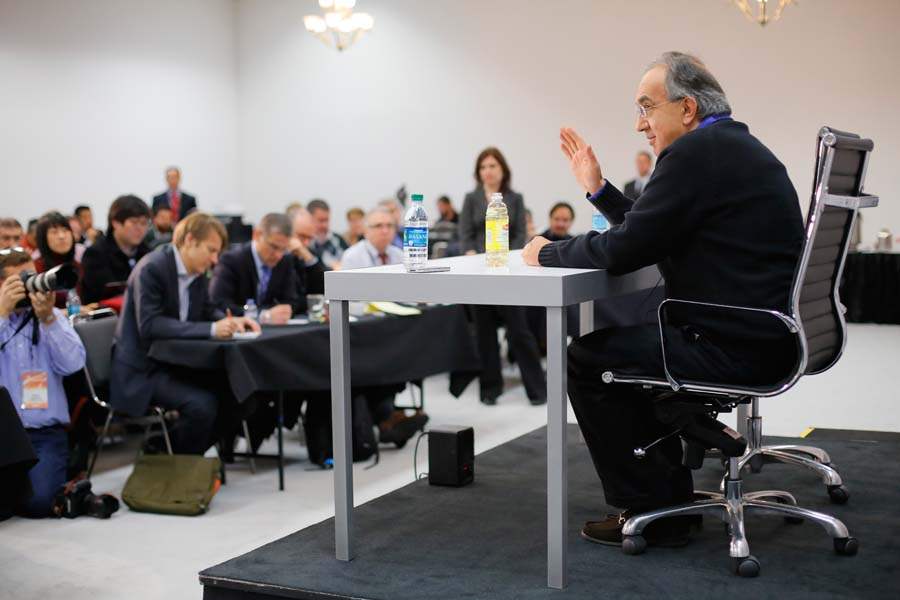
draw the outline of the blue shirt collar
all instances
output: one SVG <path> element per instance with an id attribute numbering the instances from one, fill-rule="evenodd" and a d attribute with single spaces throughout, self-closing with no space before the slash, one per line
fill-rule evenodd
<path id="1" fill-rule="evenodd" d="M 698 130 L 723 120 L 733 120 L 730 113 L 719 113 L 717 114 L 709 115 L 703 119 L 701 121 L 698 126 Z"/>

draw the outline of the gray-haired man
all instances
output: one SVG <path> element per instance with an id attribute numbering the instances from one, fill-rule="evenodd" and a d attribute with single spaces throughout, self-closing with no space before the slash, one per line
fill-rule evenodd
<path id="1" fill-rule="evenodd" d="M 657 263 L 664 276 L 667 297 L 786 311 L 793 274 L 802 244 L 803 228 L 797 196 L 782 163 L 732 115 L 722 87 L 697 57 L 670 51 L 649 67 L 638 86 L 636 130 L 644 135 L 657 157 L 657 165 L 638 201 L 629 200 L 605 179 L 593 149 L 572 129 L 561 130 L 562 148 L 587 196 L 614 226 L 605 233 L 591 232 L 567 241 L 552 243 L 538 236 L 522 252 L 526 262 L 533 265 L 602 268 L 616 275 Z M 682 448 L 676 435 L 653 447 L 642 461 L 635 458 L 632 451 L 672 431 L 655 416 L 652 397 L 635 387 L 603 383 L 601 373 L 610 370 L 634 376 L 664 377 L 658 326 L 654 325 L 602 329 L 576 340 L 569 348 L 569 395 L 609 503 L 626 511 L 585 525 L 581 535 L 595 543 L 620 544 L 622 526 L 629 515 L 692 500 L 693 486 L 690 471 L 681 464 Z M 780 325 L 711 312 L 671 318 L 666 331 L 666 359 L 675 377 L 758 385 L 776 381 L 793 366 L 795 347 Z M 649 544 L 678 545 L 688 542 L 689 523 L 683 517 L 656 521 L 644 531 Z"/>

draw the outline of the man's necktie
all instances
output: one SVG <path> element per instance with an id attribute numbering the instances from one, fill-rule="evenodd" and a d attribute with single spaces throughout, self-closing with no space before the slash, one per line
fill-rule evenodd
<path id="1" fill-rule="evenodd" d="M 178 221 L 180 217 L 180 192 L 176 190 L 172 192 L 170 202 L 170 206 L 172 213 L 172 217 L 174 221 Z"/>
<path id="2" fill-rule="evenodd" d="M 261 265 L 258 289 L 258 305 L 261 305 L 265 298 L 271 275 L 271 268 L 266 265 Z"/>
<path id="3" fill-rule="evenodd" d="M 388 264 L 388 257 L 387 253 L 381 253 L 379 254 L 379 258 L 380 260 L 382 265 L 384 265 Z"/>

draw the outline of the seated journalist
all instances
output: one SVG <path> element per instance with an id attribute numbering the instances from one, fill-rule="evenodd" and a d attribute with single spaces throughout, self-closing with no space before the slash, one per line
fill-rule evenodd
<path id="1" fill-rule="evenodd" d="M 539 236 L 522 251 L 525 263 L 534 265 L 607 269 L 611 274 L 623 274 L 657 263 L 665 279 L 666 297 L 704 302 L 787 311 L 792 279 L 802 245 L 803 225 L 797 195 L 782 163 L 741 123 L 735 120 L 722 87 L 697 57 L 670 51 L 649 66 L 638 87 L 636 130 L 645 135 L 657 158 L 657 166 L 638 200 L 631 201 L 605 179 L 593 149 L 572 129 L 561 130 L 562 149 L 590 202 L 605 214 L 612 226 L 604 233 L 590 232 L 567 241 L 551 242 Z M 634 457 L 632 450 L 673 431 L 655 417 L 651 394 L 632 385 L 602 383 L 601 374 L 607 370 L 659 378 L 664 377 L 658 325 L 601 329 L 574 341 L 568 350 L 568 394 L 609 503 L 625 511 L 585 525 L 581 536 L 598 543 L 620 544 L 622 525 L 631 515 L 693 500 L 692 472 L 682 465 L 681 442 L 676 435 L 652 447 L 642 461 Z M 730 311 L 727 315 L 708 310 L 668 319 L 666 357 L 674 377 L 729 381 L 736 384 L 761 384 L 780 380 L 795 361 L 794 343 L 781 325 Z M 691 516 L 654 521 L 644 532 L 649 544 L 682 545 L 688 542 Z"/>
<path id="2" fill-rule="evenodd" d="M 290 250 L 293 256 L 293 262 L 296 278 L 298 299 L 301 304 L 300 312 L 305 312 L 307 308 L 306 294 L 324 294 L 324 275 L 327 269 L 319 258 L 313 253 L 311 248 L 314 239 L 315 227 L 311 214 L 305 209 L 301 208 L 295 211 L 293 219 L 293 236 L 290 242 Z"/>
<path id="3" fill-rule="evenodd" d="M 51 293 L 27 293 L 20 276 L 23 271 L 36 271 L 29 255 L 20 248 L 0 250 L 0 386 L 5 387 L 25 428 L 39 462 L 28 472 L 33 495 L 15 510 L 28 518 L 50 516 L 55 497 L 65 483 L 69 453 L 66 427 L 70 424 L 68 404 L 63 385 L 63 377 L 84 368 L 85 351 L 81 341 L 62 311 L 54 308 L 55 295 Z"/>
<path id="4" fill-rule="evenodd" d="M 265 323 L 284 324 L 295 314 L 305 310 L 305 304 L 299 302 L 293 259 L 289 252 L 293 226 L 287 215 L 279 213 L 269 213 L 264 216 L 254 230 L 252 241 L 224 253 L 215 268 L 209 291 L 213 301 L 229 309 L 236 315 L 243 315 L 246 301 L 252 299 L 259 310 L 260 321 Z"/>
<path id="5" fill-rule="evenodd" d="M 143 415 L 151 403 L 165 409 L 178 410 L 179 419 L 171 434 L 174 453 L 202 454 L 214 443 L 213 431 L 220 405 L 216 381 L 193 370 L 156 362 L 147 355 L 153 340 L 175 338 L 186 339 L 231 338 L 236 331 L 260 331 L 256 321 L 224 312 L 210 301 L 207 289 L 207 273 L 218 261 L 219 253 L 228 240 L 223 225 L 210 214 L 195 212 L 180 221 L 175 231 L 173 243 L 147 255 L 138 263 L 128 280 L 122 313 L 115 333 L 111 382 L 111 400 L 115 409 L 131 415 Z"/>

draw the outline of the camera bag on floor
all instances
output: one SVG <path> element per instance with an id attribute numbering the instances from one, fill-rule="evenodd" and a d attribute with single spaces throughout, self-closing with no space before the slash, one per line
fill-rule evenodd
<path id="1" fill-rule="evenodd" d="M 218 458 L 208 458 L 193 455 L 143 454 L 139 458 L 123 489 L 122 498 L 126 505 L 133 511 L 192 516 L 202 514 L 208 510 L 210 503 L 220 486 L 220 463 Z"/>

